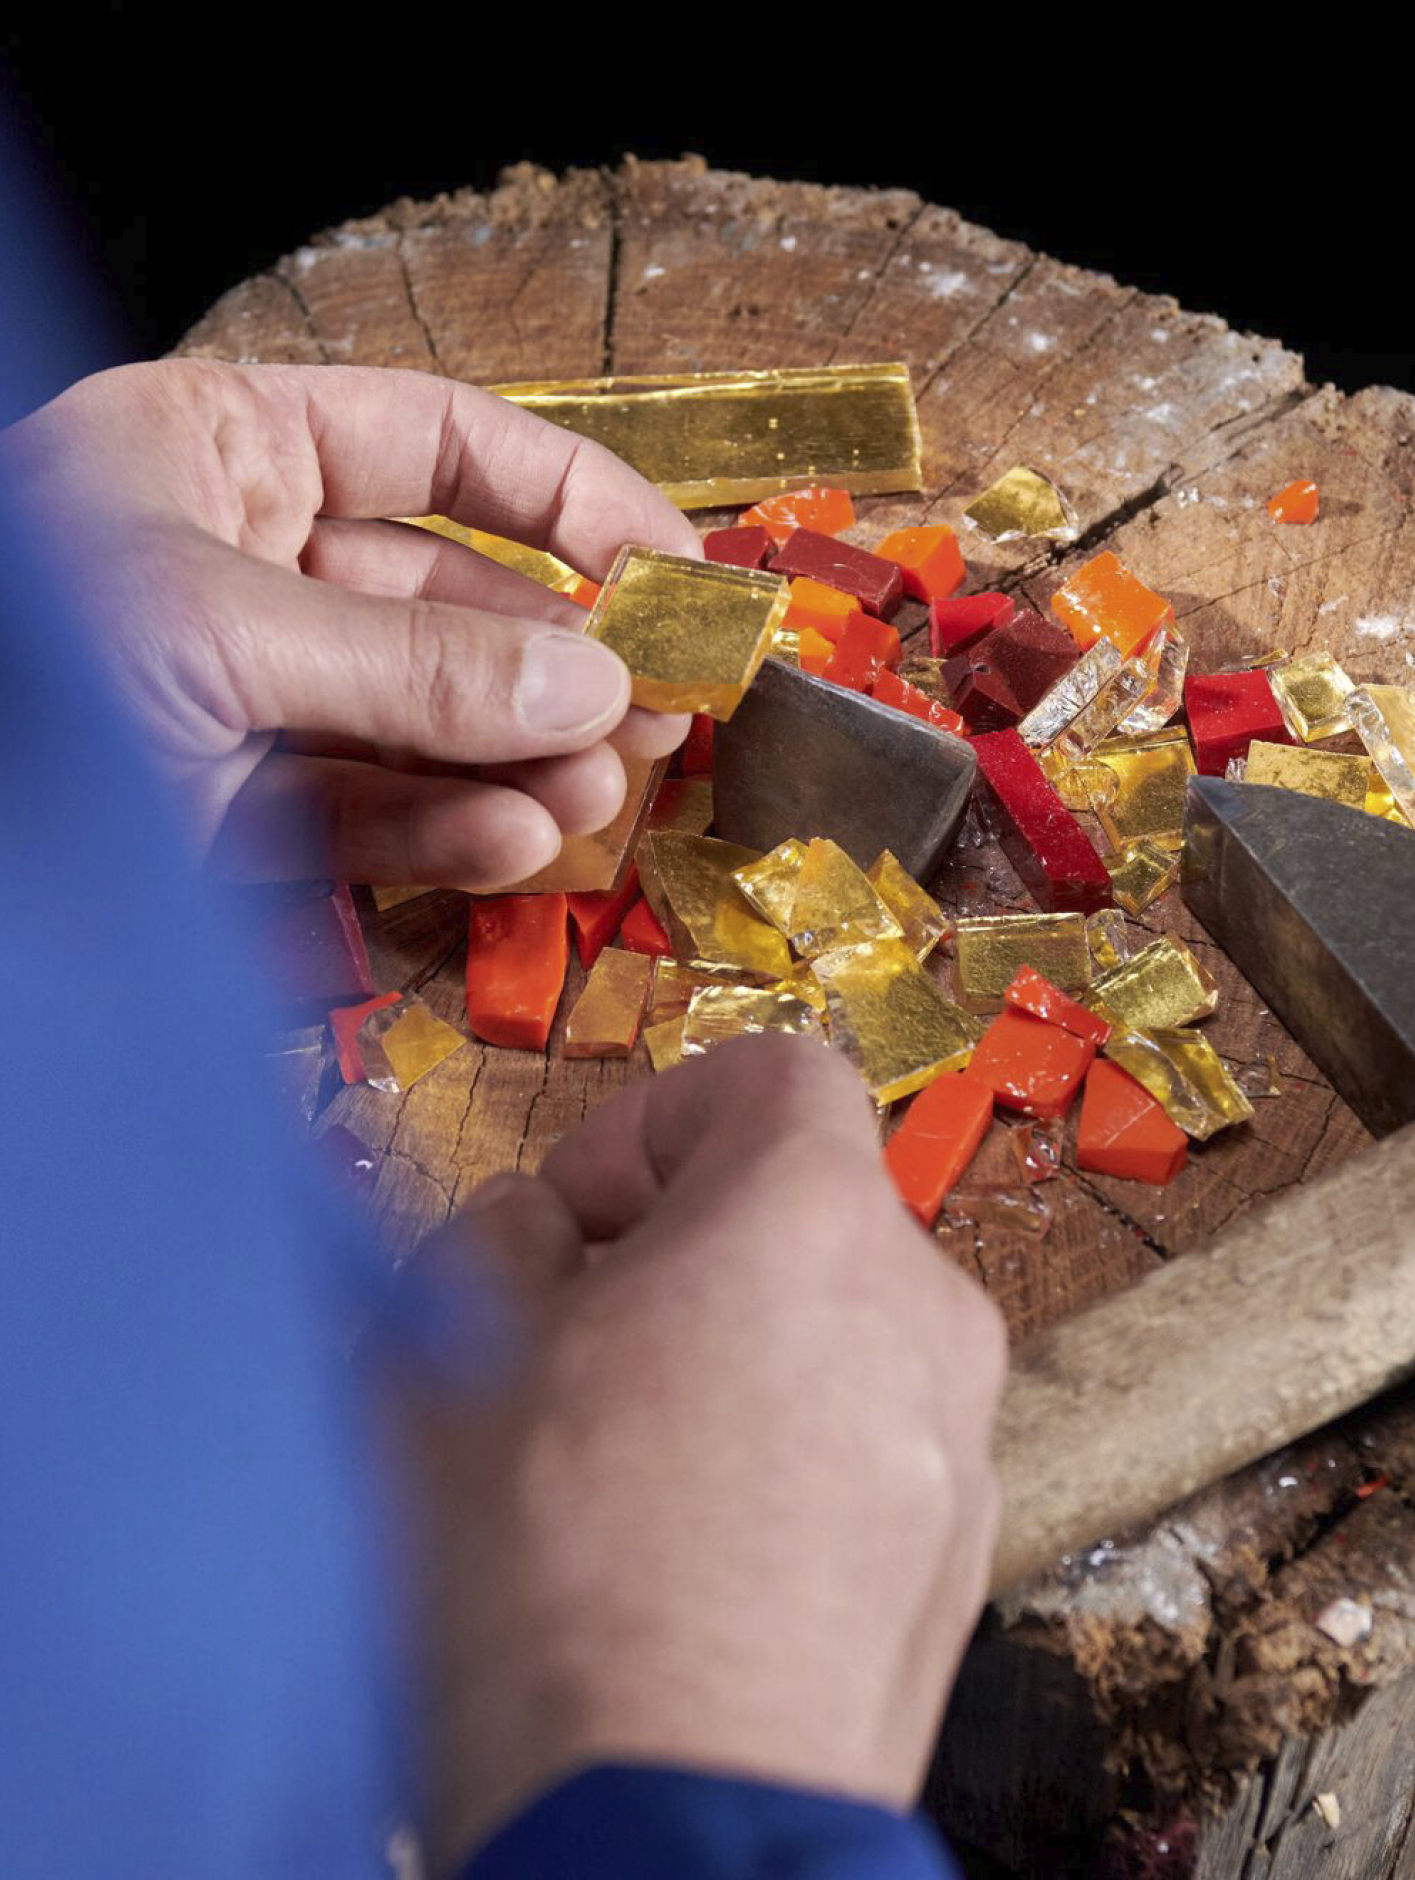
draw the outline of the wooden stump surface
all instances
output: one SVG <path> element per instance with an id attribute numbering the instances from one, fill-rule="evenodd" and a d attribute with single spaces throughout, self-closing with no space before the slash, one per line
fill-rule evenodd
<path id="1" fill-rule="evenodd" d="M 484 383 L 522 378 L 906 359 L 912 370 L 925 447 L 923 495 L 861 499 L 853 537 L 867 546 L 892 527 L 957 518 L 974 495 L 1017 461 L 1052 474 L 1074 504 L 1083 534 L 1073 546 L 991 545 L 962 531 L 973 586 L 1007 586 L 1042 607 L 1075 565 L 1105 544 L 1171 600 L 1200 672 L 1273 647 L 1333 650 L 1356 678 L 1410 683 L 1415 663 L 1414 399 L 1382 387 L 1349 396 L 1305 382 L 1302 360 L 1279 345 L 1004 240 L 904 191 L 874 192 L 744 178 L 688 160 L 556 177 L 522 166 L 493 192 L 405 202 L 328 232 L 227 294 L 183 341 L 182 353 L 221 359 L 395 366 Z M 1237 1478 L 1187 1516 L 1084 1571 L 1074 1563 L 1008 1614 L 1007 1650 L 1063 1656 L 1101 1730 L 1105 1754 L 1176 1797 L 1225 1793 L 1231 1776 L 1344 1718 L 1361 1691 L 1415 1666 L 1415 1518 L 1401 1491 L 1415 1488 L 1415 1417 L 1400 1411 L 1304 1445 L 1301 1496 L 1274 1489 L 1271 1470 Z M 982 1280 L 1022 1336 L 1204 1241 L 1244 1211 L 1360 1152 L 1370 1139 L 1352 1113 L 1171 894 L 1139 924 L 1184 936 L 1221 983 L 1222 1005 L 1205 1030 L 1233 1065 L 1276 1059 L 1285 1088 L 1245 1127 L 1198 1147 L 1179 1180 L 1160 1190 L 1067 1169 L 1046 1187 L 1054 1216 L 1046 1238 L 956 1226 L 940 1243 Z M 468 1046 L 398 1100 L 363 1088 L 342 1093 L 328 1111 L 381 1154 L 375 1206 L 394 1250 L 405 1251 L 495 1169 L 536 1166 L 551 1143 L 647 1062 L 563 1062 L 558 1034 L 581 978 L 575 965 L 548 1056 Z M 445 1018 L 460 1021 L 465 902 L 440 893 L 381 914 L 360 899 L 379 987 L 416 987 Z M 1292 1592 L 1292 1575 L 1327 1572 L 1334 1559 L 1348 1591 L 1402 1607 L 1399 1626 L 1381 1625 L 1376 1667 L 1338 1663 Z M 955 912 L 1029 907 L 1000 854 L 974 851 L 949 865 L 938 892 Z M 1136 1591 L 1134 1575 L 1169 1534 L 1183 1561 L 1180 1614 Z M 1263 501 L 1299 475 L 1321 484 L 1321 519 L 1310 528 L 1274 527 Z M 1254 1663 L 1253 1613 L 1275 1630 L 1296 1625 L 1280 1663 Z M 1393 1486 L 1369 1503 L 1354 1500 L 1376 1444 Z M 1382 1520 L 1353 1547 L 1349 1529 L 1374 1504 Z M 899 624 L 917 631 L 924 615 L 911 604 Z"/>

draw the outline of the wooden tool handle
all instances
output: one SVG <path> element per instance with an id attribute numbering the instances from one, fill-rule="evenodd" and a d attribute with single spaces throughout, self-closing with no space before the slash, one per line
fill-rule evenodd
<path id="1" fill-rule="evenodd" d="M 1046 1331 L 1018 1349 L 1001 1410 L 995 1447 L 1003 1491 L 1002 1529 L 991 1582 L 994 1594 L 1054 1564 L 1060 1557 L 1153 1517 L 1182 1498 L 1360 1405 L 1415 1372 L 1415 1129 L 1414 1124 L 1319 1181 L 1302 1185 L 1201 1252 L 1180 1257 L 1126 1291 Z"/>

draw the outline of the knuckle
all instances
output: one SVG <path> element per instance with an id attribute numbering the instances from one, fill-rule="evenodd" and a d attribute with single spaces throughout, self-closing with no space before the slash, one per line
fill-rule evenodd
<path id="1" fill-rule="evenodd" d="M 434 603 L 414 599 L 407 604 L 406 624 L 407 646 L 406 668 L 411 701 L 437 751 L 453 753 L 466 741 L 468 704 L 493 705 L 490 666 L 478 637 L 459 633 L 444 611 Z"/>

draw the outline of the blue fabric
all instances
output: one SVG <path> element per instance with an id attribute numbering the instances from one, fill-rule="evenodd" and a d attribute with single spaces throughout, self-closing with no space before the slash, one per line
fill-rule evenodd
<path id="1" fill-rule="evenodd" d="M 647 1766 L 604 1766 L 574 1777 L 535 1802 L 464 1868 L 463 1880 L 663 1880 L 951 1880 L 958 1872 L 935 1835 L 921 1822 L 878 1808 L 794 1789 Z"/>
<path id="2" fill-rule="evenodd" d="M 0 1872 L 9 1880 L 40 1876 L 339 1876 L 387 1874 L 384 1844 L 406 1815 L 404 1704 L 396 1681 L 398 1577 L 378 1492 L 371 1381 L 381 1344 L 418 1336 L 424 1362 L 486 1362 L 488 1325 L 479 1343 L 404 1279 L 395 1315 L 373 1250 L 312 1184 L 274 1122 L 259 1063 L 264 1014 L 236 946 L 186 862 L 165 801 L 98 682 L 50 573 L 83 547 L 82 517 L 62 543 L 34 543 L 8 522 L 0 489 L 0 1653 Z M 540 1802 L 473 1866 L 477 1874 L 798 1874 L 816 1880 L 940 1873 L 919 1830 L 867 1809 L 693 1777 L 605 1771 Z M 20 414 L 53 390 L 62 352 L 70 377 L 99 362 L 76 320 L 36 328 L 32 313 L 72 293 L 72 264 L 46 251 L 43 219 L 9 213 L 0 154 L 0 414 Z M 344 1328 L 368 1320 L 369 1365 L 350 1365 Z M 572 1841 L 603 1852 L 588 1859 L 560 1857 Z"/>

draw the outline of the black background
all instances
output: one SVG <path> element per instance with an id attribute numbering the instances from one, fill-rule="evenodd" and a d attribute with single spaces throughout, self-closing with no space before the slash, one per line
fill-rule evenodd
<path id="1" fill-rule="evenodd" d="M 492 183 L 501 167 L 526 156 L 553 167 L 700 151 L 719 166 L 834 182 L 906 186 L 1030 244 L 1282 339 L 1307 357 L 1309 376 L 1354 388 L 1378 380 L 1413 389 L 1406 183 L 1410 101 L 1398 96 L 1400 54 L 1377 39 L 1347 49 L 1340 13 L 1266 14 L 1262 36 L 1245 46 L 1219 15 L 1132 11 L 1107 30 L 1091 15 L 899 16 L 760 9 L 734 0 L 731 12 L 657 15 L 395 11 L 363 17 L 330 11 L 213 20 L 121 6 L 7 22 L 0 33 L 20 134 L 56 181 L 111 299 L 123 351 L 158 354 L 228 286 L 328 225 L 402 195 Z"/>

